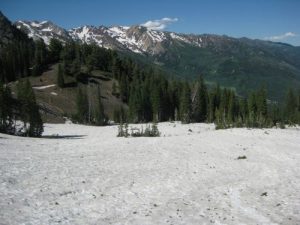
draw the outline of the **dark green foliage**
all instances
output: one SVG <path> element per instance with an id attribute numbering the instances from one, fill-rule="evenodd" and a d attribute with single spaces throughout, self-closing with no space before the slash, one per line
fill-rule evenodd
<path id="1" fill-rule="evenodd" d="M 33 65 L 32 71 L 32 75 L 34 76 L 38 76 L 47 68 L 48 60 L 48 51 L 44 42 L 42 39 L 35 41 L 35 49 Z"/>
<path id="2" fill-rule="evenodd" d="M 57 74 L 57 86 L 61 88 L 65 87 L 64 86 L 64 78 L 63 69 L 61 64 L 58 65 Z"/>
<path id="3" fill-rule="evenodd" d="M 214 89 L 209 93 L 208 117 L 208 122 L 211 122 L 215 121 L 216 117 L 216 111 L 219 107 L 220 106 L 221 94 L 221 90 L 219 85 L 215 86 L 217 87 L 212 88 Z"/>
<path id="4" fill-rule="evenodd" d="M 276 99 L 285 88 L 281 88 L 275 95 L 273 90 L 281 85 L 287 88 L 288 84 L 282 77 L 295 77 L 293 87 L 299 84 L 299 79 L 291 73 L 283 75 L 283 70 L 277 70 L 270 52 L 272 46 L 261 46 L 266 51 L 261 55 L 261 49 L 256 46 L 262 43 L 253 43 L 255 48 L 246 48 L 245 40 L 241 40 L 233 45 L 233 39 L 227 44 L 235 48 L 221 49 L 217 46 L 205 46 L 196 49 L 192 46 L 175 41 L 168 51 L 154 60 L 165 63 L 163 67 L 179 75 L 200 73 L 204 75 L 196 82 L 185 82 L 167 79 L 167 75 L 160 70 L 157 66 L 144 64 L 150 61 L 143 59 L 140 55 L 134 60 L 124 54 L 102 48 L 94 44 L 90 45 L 77 43 L 73 41 L 67 42 L 63 45 L 58 40 L 52 39 L 48 47 L 41 39 L 34 43 L 23 34 L 11 27 L 14 41 L 0 40 L 0 77 L 3 82 L 8 82 L 31 75 L 38 76 L 52 63 L 59 63 L 57 75 L 57 86 L 63 88 L 65 84 L 64 79 L 76 81 L 78 86 L 77 103 L 77 112 L 73 119 L 78 122 L 99 125 L 105 125 L 108 120 L 104 113 L 104 109 L 102 104 L 100 90 L 94 91 L 90 84 L 96 70 L 110 74 L 107 78 L 113 78 L 112 94 L 128 105 L 128 112 L 122 107 L 114 111 L 113 120 L 118 123 L 130 122 L 134 123 L 156 121 L 180 120 L 184 123 L 197 122 L 215 122 L 217 128 L 242 127 L 269 127 L 286 123 L 293 124 L 300 122 L 300 95 L 291 90 L 288 94 L 284 107 L 276 102 L 267 102 L 267 93 Z M 25 126 L 30 122 L 29 113 L 25 113 L 25 104 L 20 104 L 20 114 Z M 204 78 L 208 81 L 219 81 L 225 86 L 237 87 L 235 89 L 226 89 L 219 86 L 206 85 Z M 261 81 L 266 81 L 266 74 L 274 74 L 271 84 Z M 256 90 L 261 83 L 267 83 L 267 86 L 249 94 L 249 89 Z M 20 100 L 25 101 L 21 96 L 33 95 L 27 87 L 28 93 L 19 94 Z M 5 112 L 4 106 L 9 103 L 4 102 L 1 111 L 3 119 Z M 291 50 L 289 46 L 280 46 L 285 48 L 288 55 Z M 32 114 L 39 111 L 32 106 Z M 265 56 L 269 59 L 268 64 L 263 60 Z M 286 62 L 290 63 L 290 57 L 286 56 Z M 26 128 L 27 132 L 39 133 Z M 7 126 L 2 118 L 2 127 Z M 278 47 L 277 54 L 281 52 Z M 24 91 L 20 89 L 20 93 Z"/>
<path id="5" fill-rule="evenodd" d="M 262 88 L 257 91 L 250 94 L 248 98 L 238 98 L 234 92 L 230 90 L 224 89 L 221 94 L 220 103 L 217 107 L 215 111 L 215 123 L 217 129 L 222 129 L 232 127 L 255 127 L 259 128 L 276 126 L 282 121 L 282 117 L 278 105 L 273 103 L 268 106 L 267 101 L 267 97 L 265 89 Z M 271 108 L 270 113 L 268 108 Z"/>
<path id="6" fill-rule="evenodd" d="M 295 124 L 300 123 L 300 117 L 299 102 L 299 96 L 297 97 L 294 91 L 295 90 L 290 89 L 289 90 L 286 97 L 285 107 L 284 112 L 285 118 L 287 123 L 291 125 Z"/>
<path id="7" fill-rule="evenodd" d="M 287 94 L 286 101 L 285 112 L 287 119 L 292 120 L 293 120 L 294 115 L 297 110 L 297 99 L 293 90 L 291 89 L 290 88 Z"/>
<path id="8" fill-rule="evenodd" d="M 203 41 L 201 48 L 174 40 L 167 48 L 166 52 L 158 56 L 148 57 L 153 62 L 162 62 L 163 68 L 175 77 L 191 80 L 197 79 L 199 73 L 203 75 L 204 79 L 210 83 L 219 83 L 226 87 L 230 87 L 234 88 L 239 96 L 247 97 L 248 93 L 254 90 L 258 90 L 264 83 L 268 94 L 268 98 L 274 101 L 278 101 L 283 102 L 285 94 L 289 87 L 296 89 L 300 87 L 300 54 L 299 47 L 296 47 L 282 43 L 269 42 L 258 40 L 251 40 L 246 38 L 236 39 L 225 36 L 209 35 L 199 35 Z"/>
<path id="9" fill-rule="evenodd" d="M 28 80 L 24 81 L 19 81 L 18 88 L 18 97 L 17 102 L 14 98 L 13 100 L 10 89 L 6 86 L 0 84 L 0 132 L 12 134 L 22 135 L 32 137 L 40 137 L 43 131 L 43 123 L 39 112 L 39 108 L 36 102 L 34 93 Z M 23 126 L 18 128 L 20 130 L 16 130 L 16 119 L 20 119 L 23 123 Z"/>
<path id="10" fill-rule="evenodd" d="M 62 49 L 63 49 L 63 47 L 62 43 L 58 40 L 54 38 L 53 37 L 50 41 L 49 48 L 49 61 L 53 63 L 57 62 L 58 61 L 59 61 Z"/>
<path id="11" fill-rule="evenodd" d="M 93 69 L 97 69 L 105 71 L 111 70 L 112 58 L 112 54 L 110 50 L 107 50 L 99 47 L 95 45 L 90 45 L 92 46 L 85 46 L 86 48 L 90 48 L 90 49 L 85 51 L 86 53 L 90 53 L 86 55 L 86 63 L 89 68 Z"/>
<path id="12" fill-rule="evenodd" d="M 190 88 L 188 84 L 189 83 L 184 83 L 182 88 L 180 100 L 180 116 L 182 123 L 190 123 L 191 121 L 191 93 Z"/>
<path id="13" fill-rule="evenodd" d="M 95 125 L 102 126 L 107 125 L 108 120 L 104 112 L 104 108 L 102 103 L 101 96 L 100 88 L 98 85 L 97 92 L 97 106 L 96 108 L 94 117 Z"/>
<path id="14" fill-rule="evenodd" d="M 25 136 L 34 137 L 40 137 L 43 131 L 43 124 L 40 113 L 39 112 L 39 108 L 36 102 L 35 96 L 32 88 L 30 83 L 28 79 L 24 80 L 26 81 L 19 81 L 18 86 L 18 93 L 17 97 L 20 105 L 20 115 L 19 113 L 20 118 L 24 125 L 24 130 L 23 132 Z"/>
<path id="15" fill-rule="evenodd" d="M 32 63 L 33 57 L 34 44 L 32 40 L 28 38 L 26 34 L 22 32 L 14 26 L 11 23 L 0 11 L 0 26 L 1 30 L 0 35 L 0 81 L 4 82 L 8 82 L 13 81 L 22 77 L 25 77 L 29 75 L 29 69 Z"/>
<path id="16" fill-rule="evenodd" d="M 127 113 L 125 109 L 123 109 L 125 108 L 121 106 L 120 108 L 114 110 L 113 115 L 113 119 L 115 123 L 126 123 L 128 121 L 127 117 Z"/>
<path id="17" fill-rule="evenodd" d="M 202 77 L 201 76 L 197 85 L 199 85 L 198 86 L 196 90 L 195 96 L 193 99 L 193 121 L 198 122 L 204 122 L 207 120 L 208 114 L 208 95 L 206 86 Z"/>
<path id="18" fill-rule="evenodd" d="M 12 134 L 14 133 L 13 114 L 13 101 L 9 87 L 5 86 L 1 83 L 0 84 L 0 132 L 3 133 L 8 133 Z"/>
<path id="19" fill-rule="evenodd" d="M 77 97 L 76 99 L 77 113 L 74 117 L 74 120 L 79 122 L 80 123 L 90 123 L 90 115 L 89 104 L 86 89 L 80 88 L 78 88 Z"/>

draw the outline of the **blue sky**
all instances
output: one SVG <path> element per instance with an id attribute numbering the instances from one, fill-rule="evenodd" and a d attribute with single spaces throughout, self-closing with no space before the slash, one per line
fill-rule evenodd
<path id="1" fill-rule="evenodd" d="M 284 42 L 300 46 L 300 0 L 193 0 L 150 0 L 146 1 L 130 0 L 108 0 L 106 1 L 86 0 L 0 0 L 0 9 L 11 21 L 22 20 L 50 20 L 58 25 L 68 29 L 84 25 L 124 25 L 145 24 L 154 29 L 161 29 L 184 33 L 195 33 L 200 34 L 204 33 L 223 34 L 235 37 L 244 37 L 266 39 Z"/>

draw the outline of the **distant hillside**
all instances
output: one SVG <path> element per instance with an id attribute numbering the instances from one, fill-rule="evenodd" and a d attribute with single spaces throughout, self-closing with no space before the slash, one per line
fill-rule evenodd
<path id="1" fill-rule="evenodd" d="M 174 42 L 168 46 L 168 51 L 158 56 L 151 56 L 151 59 L 161 63 L 162 67 L 174 74 L 189 79 L 194 79 L 200 74 L 204 76 L 206 80 L 213 83 L 218 82 L 223 86 L 232 87 L 241 95 L 245 95 L 253 90 L 263 86 L 267 88 L 269 98 L 273 100 L 281 100 L 286 93 L 288 88 L 300 88 L 300 48 L 285 44 L 269 42 L 258 40 L 252 40 L 244 38 L 238 39 L 226 37 L 207 35 L 208 43 L 206 47 L 200 48 L 178 42 Z"/>
<path id="2" fill-rule="evenodd" d="M 112 78 L 110 74 L 100 71 L 92 71 L 90 78 L 90 84 L 84 83 L 76 83 L 72 77 L 65 77 L 66 81 L 66 86 L 64 89 L 57 87 L 56 81 L 57 67 L 57 63 L 49 68 L 50 69 L 38 77 L 30 77 L 29 79 L 32 85 L 39 105 L 41 109 L 42 115 L 44 122 L 59 123 L 64 122 L 64 117 L 71 118 L 76 112 L 76 95 L 79 87 L 82 88 L 89 88 L 89 95 L 93 104 L 95 101 L 96 94 L 95 94 L 97 85 L 100 85 L 101 89 L 101 97 L 104 107 L 105 113 L 109 118 L 113 118 L 113 114 L 114 110 L 123 107 L 127 110 L 127 105 L 125 104 L 118 98 L 112 94 L 112 87 L 113 83 L 118 84 L 118 82 Z M 18 81 L 9 83 L 15 95 L 17 92 L 17 86 Z M 94 110 L 95 105 L 91 104 L 91 110 Z"/>
<path id="3" fill-rule="evenodd" d="M 109 27 L 101 26 L 97 27 L 93 26 L 85 26 L 68 30 L 68 31 L 48 21 L 39 22 L 35 21 L 19 21 L 15 23 L 18 28 L 26 32 L 32 38 L 42 38 L 47 44 L 51 38 L 57 38 L 64 42 L 72 39 L 84 43 L 94 43 L 102 47 L 118 50 L 150 63 L 154 63 L 160 66 L 175 77 L 183 79 L 193 80 L 201 74 L 209 84 L 219 83 L 223 86 L 229 87 L 235 89 L 239 95 L 246 95 L 253 90 L 263 86 L 267 88 L 269 98 L 273 100 L 281 100 L 286 93 L 289 87 L 296 88 L 300 88 L 300 48 L 282 43 L 277 43 L 266 41 L 207 34 L 198 35 L 156 31 L 139 26 L 125 27 L 119 26 Z"/>

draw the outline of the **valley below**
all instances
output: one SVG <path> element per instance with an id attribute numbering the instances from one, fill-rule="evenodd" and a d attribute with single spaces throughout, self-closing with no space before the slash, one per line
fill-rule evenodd
<path id="1" fill-rule="evenodd" d="M 216 131 L 213 124 L 186 124 L 166 122 L 158 124 L 161 137 L 117 138 L 118 126 L 96 127 L 72 124 L 45 124 L 43 136 L 39 138 L 26 138 L 0 134 L 0 225 L 33 224 L 168 224 L 277 224 L 292 225 L 300 224 L 300 151 L 300 131 L 299 127 L 291 127 L 284 129 L 256 129 L 236 128 Z M 140 124 L 129 125 L 129 132 L 131 127 L 141 128 Z"/>

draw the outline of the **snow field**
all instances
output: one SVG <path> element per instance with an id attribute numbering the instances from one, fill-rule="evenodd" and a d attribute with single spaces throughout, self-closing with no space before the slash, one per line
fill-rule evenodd
<path id="1" fill-rule="evenodd" d="M 11 136 L 0 134 L 0 224 L 146 224 L 300 224 L 300 166 L 300 128 L 276 129 L 239 129 L 217 130 L 210 124 L 200 124 L 160 123 L 158 127 L 162 135 L 155 138 L 116 138 L 118 126 L 94 127 L 70 124 L 46 124 L 44 138 L 36 139 Z M 246 159 L 236 159 L 240 156 L 246 156 Z"/>

